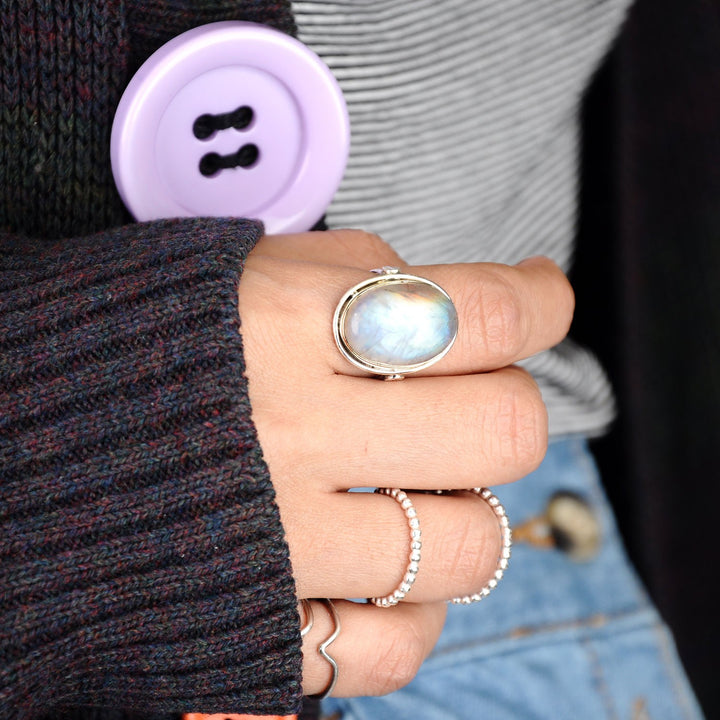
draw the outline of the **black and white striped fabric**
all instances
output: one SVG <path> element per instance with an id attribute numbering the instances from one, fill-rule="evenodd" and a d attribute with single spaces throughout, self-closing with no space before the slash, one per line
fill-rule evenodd
<path id="1" fill-rule="evenodd" d="M 570 265 L 575 231 L 578 111 L 584 87 L 618 30 L 630 0 L 352 0 L 332 1 L 292 2 L 301 39 L 323 57 L 336 75 L 348 102 L 352 128 L 351 156 L 344 180 L 326 217 L 331 227 L 357 227 L 380 234 L 410 263 L 437 263 L 488 260 L 511 263 L 535 254 L 549 255 L 566 270 Z M 531 358 L 525 364 L 539 382 L 549 409 L 551 434 L 598 433 L 613 419 L 613 397 L 606 376 L 593 356 L 569 340 L 556 349 Z"/>

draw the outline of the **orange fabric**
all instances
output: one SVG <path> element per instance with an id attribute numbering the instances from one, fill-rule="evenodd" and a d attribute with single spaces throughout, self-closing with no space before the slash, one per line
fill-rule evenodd
<path id="1" fill-rule="evenodd" d="M 270 716 L 264 715 L 263 716 L 243 714 L 223 713 L 210 714 L 196 713 L 187 713 L 182 716 L 182 720 L 297 720 L 297 715 L 282 716 L 274 715 Z"/>

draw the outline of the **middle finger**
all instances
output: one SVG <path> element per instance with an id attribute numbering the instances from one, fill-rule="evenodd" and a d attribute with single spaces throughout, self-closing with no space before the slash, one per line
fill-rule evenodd
<path id="1" fill-rule="evenodd" d="M 409 378 L 403 381 L 387 383 L 370 379 L 335 376 L 327 381 L 336 388 L 327 388 L 311 415 L 311 420 L 294 427 L 299 434 L 292 446 L 300 448 L 287 471 L 304 483 L 333 490 L 344 490 L 354 487 L 392 486 L 418 490 L 460 489 L 482 485 L 494 485 L 519 479 L 535 469 L 544 456 L 547 442 L 547 412 L 537 385 L 528 373 L 515 366 L 491 373 L 465 376 Z M 274 459 L 271 443 L 265 450 Z"/>

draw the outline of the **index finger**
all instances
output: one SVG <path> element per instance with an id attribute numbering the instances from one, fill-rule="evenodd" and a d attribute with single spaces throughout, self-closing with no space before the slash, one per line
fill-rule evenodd
<path id="1" fill-rule="evenodd" d="M 564 339 L 570 327 L 574 310 L 574 293 L 566 276 L 552 260 L 544 257 L 532 257 L 514 266 L 485 263 L 412 267 L 409 272 L 429 279 L 444 288 L 455 304 L 459 323 L 457 340 L 449 353 L 428 370 L 426 374 L 462 374 L 495 369 L 509 365 L 554 346 Z"/>
<path id="2" fill-rule="evenodd" d="M 402 272 L 430 280 L 444 289 L 455 305 L 458 318 L 457 338 L 449 352 L 437 362 L 414 374 L 419 375 L 457 375 L 489 371 L 510 365 L 557 344 L 568 332 L 574 309 L 574 293 L 565 275 L 554 262 L 546 258 L 538 257 L 526 260 L 515 266 L 487 263 L 475 263 L 417 266 L 407 268 Z M 338 352 L 332 368 L 340 374 L 368 374 L 346 362 Z M 392 326 L 398 325 L 398 333 L 402 336 L 404 330 L 402 318 L 392 321 Z M 402 348 L 402 337 L 397 345 Z"/>

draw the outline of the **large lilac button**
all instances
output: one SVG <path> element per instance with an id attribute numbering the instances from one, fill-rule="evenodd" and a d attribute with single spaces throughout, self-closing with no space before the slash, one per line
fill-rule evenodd
<path id="1" fill-rule="evenodd" d="M 254 23 L 222 22 L 195 28 L 171 40 L 150 57 L 131 80 L 119 104 L 112 129 L 111 156 L 115 182 L 126 205 L 138 221 L 181 216 L 235 216 L 262 219 L 268 233 L 306 231 L 323 215 L 341 180 L 347 160 L 350 134 L 347 111 L 341 90 L 325 63 L 302 43 L 278 31 Z"/>

